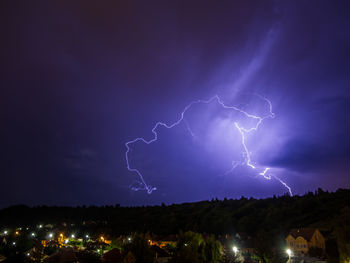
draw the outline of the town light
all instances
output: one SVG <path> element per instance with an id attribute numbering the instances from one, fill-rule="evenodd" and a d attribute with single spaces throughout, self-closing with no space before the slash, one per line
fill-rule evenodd
<path id="1" fill-rule="evenodd" d="M 286 249 L 286 252 L 289 257 L 290 257 L 292 253 L 291 249 Z"/>
<path id="2" fill-rule="evenodd" d="M 16 244 L 16 242 L 14 242 L 11 244 L 15 246 Z"/>
<path id="3" fill-rule="evenodd" d="M 234 253 L 236 254 L 238 252 L 238 248 L 236 246 L 232 246 L 234 247 L 232 248 Z"/>
<path id="4" fill-rule="evenodd" d="M 27 253 L 28 258 L 30 255 L 30 253 Z"/>
<path id="5" fill-rule="evenodd" d="M 39 228 L 42 228 L 42 225 L 39 225 Z"/>
<path id="6" fill-rule="evenodd" d="M 17 235 L 19 235 L 19 232 L 17 231 L 14 233 Z"/>
<path id="7" fill-rule="evenodd" d="M 30 234 L 32 235 L 30 236 L 35 237 L 35 233 L 34 232 Z"/>
<path id="8" fill-rule="evenodd" d="M 64 234 L 60 233 L 60 237 L 63 237 L 63 235 Z"/>
<path id="9" fill-rule="evenodd" d="M 66 244 L 70 241 L 67 239 L 63 242 Z"/>
<path id="10" fill-rule="evenodd" d="M 131 238 L 129 236 L 128 239 L 129 243 L 131 240 Z"/>
<path id="11" fill-rule="evenodd" d="M 86 235 L 87 240 L 89 237 L 89 235 Z"/>
<path id="12" fill-rule="evenodd" d="M 8 233 L 9 232 L 5 230 L 3 233 L 5 234 L 3 235 L 7 235 Z"/>
<path id="13" fill-rule="evenodd" d="M 71 238 L 75 238 L 75 235 L 73 234 L 72 233 Z"/>
<path id="14" fill-rule="evenodd" d="M 52 238 L 53 236 L 53 234 L 51 232 L 49 235 L 49 238 Z"/>

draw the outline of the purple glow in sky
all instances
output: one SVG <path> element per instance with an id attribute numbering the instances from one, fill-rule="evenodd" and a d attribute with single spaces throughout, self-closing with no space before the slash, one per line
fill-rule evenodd
<path id="1" fill-rule="evenodd" d="M 295 196 L 321 187 L 327 190 L 350 187 L 349 171 L 350 167 L 350 22 L 348 1 L 220 1 L 220 5 L 214 1 L 113 1 L 109 2 L 83 1 L 27 1 L 18 5 L 15 1 L 5 0 L 0 3 L 0 28 L 3 36 L 0 45 L 1 61 L 0 132 L 2 188 L 0 192 L 0 207 L 21 203 L 57 205 L 104 204 L 140 205 L 199 201 L 215 198 L 265 197 L 289 193 L 289 186 Z M 196 99 L 209 100 L 216 94 L 212 102 L 190 104 Z M 251 116 L 263 118 L 259 129 L 248 131 L 262 120 Z M 132 191 L 129 187 L 140 188 L 147 191 Z M 232 109 L 231 104 L 248 114 Z M 268 102 L 272 102 L 274 118 Z M 172 128 L 157 124 L 158 120 Z M 129 160 L 128 171 L 125 158 Z"/>
<path id="2" fill-rule="evenodd" d="M 138 179 L 130 186 L 131 190 L 137 191 L 144 190 L 149 194 L 158 189 L 148 184 L 147 184 L 143 175 L 137 168 L 132 168 L 130 164 L 129 156 L 132 144 L 139 142 L 142 142 L 148 145 L 157 141 L 158 137 L 157 129 L 160 126 L 171 129 L 182 123 L 185 119 L 185 114 L 193 105 L 201 103 L 202 104 L 209 104 L 215 101 L 224 109 L 227 109 L 239 112 L 245 117 L 254 121 L 254 125 L 247 127 L 245 127 L 239 124 L 240 121 L 232 121 L 232 125 L 239 131 L 241 143 L 241 148 L 243 148 L 243 160 L 232 161 L 232 168 L 225 173 L 226 175 L 233 172 L 238 165 L 246 165 L 255 171 L 257 167 L 251 159 L 251 153 L 246 144 L 246 137 L 251 133 L 257 131 L 264 120 L 268 118 L 273 118 L 276 116 L 272 111 L 272 104 L 268 99 L 264 98 L 269 108 L 269 111 L 267 115 L 263 116 L 254 115 L 234 106 L 227 106 L 217 94 L 209 100 L 199 100 L 193 101 L 185 107 L 177 121 L 169 125 L 158 121 L 152 129 L 152 133 L 154 134 L 154 138 L 147 140 L 142 137 L 139 137 L 125 143 L 126 149 L 125 157 L 127 168 L 130 172 L 136 173 L 138 175 Z M 269 174 L 271 167 L 265 167 L 262 172 L 256 173 L 269 181 L 273 177 Z M 280 182 L 283 186 L 287 188 L 290 195 L 293 196 L 290 186 L 281 179 L 274 175 L 272 176 Z M 189 125 L 186 121 L 186 127 L 191 135 L 195 138 L 195 136 Z M 231 147 L 228 144 L 227 147 Z"/>

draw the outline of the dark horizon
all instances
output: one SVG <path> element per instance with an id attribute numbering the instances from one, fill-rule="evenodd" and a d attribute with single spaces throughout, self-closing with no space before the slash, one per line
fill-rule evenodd
<path id="1" fill-rule="evenodd" d="M 1 62 L 0 130 L 1 162 L 1 175 L 0 207 L 7 207 L 16 203 L 53 205 L 112 204 L 118 203 L 124 206 L 178 203 L 245 196 L 258 198 L 289 193 L 300 194 L 320 188 L 331 191 L 341 188 L 350 188 L 350 49 L 349 1 L 316 1 L 300 2 L 268 1 L 224 1 L 220 3 L 196 0 L 167 2 L 161 1 L 110 1 L 99 3 L 92 1 L 43 1 L 29 2 L 1 1 L 0 6 L 0 27 L 3 40 L 0 44 Z M 129 166 L 141 172 L 144 180 L 136 172 L 127 170 L 126 156 L 126 143 L 142 137 L 147 142 L 154 138 L 152 131 L 158 121 L 170 125 L 178 121 L 186 106 L 191 104 L 181 121 L 170 130 L 160 125 L 157 129 L 158 140 L 148 145 L 140 140 L 129 145 Z M 256 117 L 263 118 L 258 129 L 248 132 L 259 123 Z M 209 103 L 192 104 L 198 99 Z M 208 102 L 216 95 L 220 98 Z"/>
<path id="2" fill-rule="evenodd" d="M 65 205 L 55 204 L 56 205 L 37 204 L 33 205 L 21 204 L 19 203 L 4 207 L 0 207 L 0 211 L 15 207 L 20 207 L 24 206 L 30 208 L 49 207 L 49 208 L 53 207 L 62 208 L 76 208 L 87 207 L 85 208 L 96 207 L 100 208 L 102 207 L 111 206 L 123 208 L 145 208 L 150 207 L 148 208 L 164 206 L 168 207 L 169 206 L 191 204 L 195 204 L 204 202 L 208 202 L 217 201 L 221 202 L 226 200 L 231 201 L 238 201 L 243 199 L 252 200 L 264 200 L 276 198 L 281 198 L 285 196 L 292 197 L 290 198 L 297 197 L 305 197 L 310 194 L 317 194 L 321 191 L 329 194 L 333 194 L 345 191 L 350 191 L 350 189 L 340 188 L 333 191 L 329 191 L 319 188 L 314 191 L 305 192 L 304 194 L 300 194 L 292 196 L 286 193 L 282 195 L 275 195 L 267 197 L 259 198 L 252 197 L 242 196 L 238 198 L 227 198 L 225 197 L 221 199 L 215 197 L 211 199 L 203 200 L 199 200 L 190 202 L 174 203 L 170 203 L 166 204 L 162 202 L 158 204 L 134 205 L 122 205 L 118 203 L 110 204 L 98 204 L 100 205 L 92 204 Z"/>

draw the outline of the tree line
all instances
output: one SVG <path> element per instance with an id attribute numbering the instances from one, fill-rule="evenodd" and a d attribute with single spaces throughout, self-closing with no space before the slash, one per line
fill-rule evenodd
<path id="1" fill-rule="evenodd" d="M 166 235 L 190 231 L 200 233 L 214 234 L 217 238 L 224 235 L 243 232 L 254 238 L 255 247 L 260 257 L 268 259 L 274 258 L 276 248 L 281 249 L 285 244 L 284 240 L 290 229 L 302 227 L 318 227 L 326 237 L 329 249 L 326 253 L 334 258 L 341 257 L 350 257 L 350 247 L 349 243 L 350 237 L 350 190 L 340 189 L 334 192 L 330 192 L 319 189 L 301 196 L 292 196 L 285 195 L 262 199 L 249 198 L 213 200 L 200 202 L 179 204 L 135 207 L 123 207 L 119 205 L 109 206 L 85 206 L 71 207 L 39 206 L 31 207 L 23 205 L 13 206 L 0 210 L 0 224 L 7 227 L 23 225 L 34 225 L 40 223 L 58 224 L 65 222 L 80 225 L 84 222 L 94 222 L 93 227 L 101 228 L 112 236 L 125 235 L 136 232 Z"/>

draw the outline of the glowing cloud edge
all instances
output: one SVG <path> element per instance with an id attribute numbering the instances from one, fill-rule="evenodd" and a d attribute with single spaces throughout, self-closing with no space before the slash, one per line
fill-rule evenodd
<path id="1" fill-rule="evenodd" d="M 268 118 L 274 118 L 275 116 L 272 110 L 272 104 L 267 98 L 257 95 L 268 103 L 269 107 L 269 113 L 265 116 L 262 117 L 250 114 L 243 110 L 234 106 L 225 105 L 218 95 L 216 95 L 211 98 L 207 100 L 196 100 L 189 103 L 184 109 L 181 113 L 180 118 L 175 122 L 169 125 L 163 122 L 157 122 L 151 130 L 154 135 L 153 139 L 147 140 L 142 137 L 138 137 L 132 140 L 125 143 L 126 148 L 125 157 L 128 171 L 136 173 L 139 177 L 139 181 L 135 181 L 139 185 L 138 187 L 130 185 L 131 190 L 137 191 L 141 190 L 145 190 L 149 195 L 155 190 L 157 190 L 157 188 L 147 184 L 141 172 L 136 168 L 130 167 L 129 154 L 131 150 L 130 145 L 131 145 L 137 142 L 142 142 L 148 145 L 158 140 L 158 134 L 156 130 L 160 126 L 170 129 L 178 125 L 183 121 L 185 121 L 186 126 L 192 136 L 194 136 L 192 132 L 189 128 L 188 124 L 185 119 L 185 114 L 193 105 L 198 104 L 208 104 L 216 100 L 219 105 L 226 109 L 231 109 L 239 112 L 243 114 L 247 117 L 256 120 L 256 124 L 252 127 L 248 128 L 245 128 L 239 125 L 237 121 L 233 123 L 241 135 L 241 139 L 244 152 L 244 157 L 245 161 L 241 164 L 234 161 L 232 163 L 232 167 L 226 174 L 231 172 L 239 165 L 246 165 L 251 168 L 255 170 L 257 167 L 252 163 L 251 159 L 251 155 L 249 150 L 246 144 L 246 134 L 250 133 L 257 130 L 264 120 Z M 270 180 L 274 178 L 282 184 L 288 191 L 291 196 L 293 195 L 291 187 L 286 184 L 283 180 L 276 176 L 266 173 L 272 168 L 266 167 L 262 173 L 261 171 L 258 175 L 262 176 L 265 179 Z"/>

